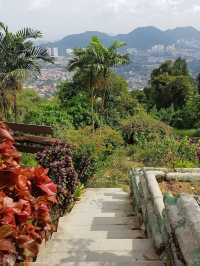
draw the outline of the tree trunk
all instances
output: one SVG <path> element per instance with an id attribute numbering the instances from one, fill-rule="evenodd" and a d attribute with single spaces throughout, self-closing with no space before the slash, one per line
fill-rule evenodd
<path id="1" fill-rule="evenodd" d="M 5 94 L 2 88 L 1 91 L 1 103 L 2 113 L 3 117 L 1 118 L 6 119 L 7 117 L 7 103 Z"/>
<path id="2" fill-rule="evenodd" d="M 93 78 L 93 74 L 91 69 L 90 72 L 90 85 L 89 83 L 91 94 L 91 105 L 92 121 L 92 127 L 93 133 L 95 132 L 95 128 L 94 113 L 94 93 Z"/>
<path id="3" fill-rule="evenodd" d="M 91 98 L 92 102 L 91 100 L 92 110 L 92 122 L 93 134 L 95 131 L 95 127 L 94 114 L 94 88 L 92 88 L 92 100 Z"/>
<path id="4" fill-rule="evenodd" d="M 17 121 L 17 99 L 16 94 L 16 90 L 15 88 L 14 95 L 14 114 L 15 124 Z"/>

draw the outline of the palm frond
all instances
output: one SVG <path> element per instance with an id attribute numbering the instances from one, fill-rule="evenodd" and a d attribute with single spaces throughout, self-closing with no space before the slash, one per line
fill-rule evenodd
<path id="1" fill-rule="evenodd" d="M 34 30 L 30 28 L 26 27 L 28 28 L 24 28 L 16 32 L 16 34 L 15 34 L 17 38 L 20 38 L 24 40 L 27 39 L 34 39 L 41 38 L 43 35 L 40 31 L 36 30 Z"/>
<path id="2" fill-rule="evenodd" d="M 7 25 L 6 25 L 2 22 L 0 22 L 0 31 L 2 29 L 6 34 L 8 32 L 8 28 Z"/>
<path id="3" fill-rule="evenodd" d="M 44 61 L 52 63 L 54 62 L 54 58 L 49 56 L 47 49 L 40 47 L 33 46 L 31 47 L 25 51 L 27 57 L 35 58 L 36 59 L 40 59 Z"/>
<path id="4" fill-rule="evenodd" d="M 121 48 L 125 46 L 127 44 L 125 42 L 119 41 L 114 41 L 113 44 L 108 48 L 111 50 L 116 50 Z"/>
<path id="5" fill-rule="evenodd" d="M 16 69 L 10 72 L 5 74 L 3 81 L 6 82 L 7 82 L 11 79 L 14 79 L 20 81 L 24 80 L 29 76 L 29 72 L 25 69 Z"/>

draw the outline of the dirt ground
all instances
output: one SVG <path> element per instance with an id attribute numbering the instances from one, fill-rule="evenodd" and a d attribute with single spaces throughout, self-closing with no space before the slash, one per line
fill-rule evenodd
<path id="1" fill-rule="evenodd" d="M 200 182 L 192 182 L 174 181 L 163 181 L 159 183 L 161 190 L 164 194 L 164 192 L 169 192 L 173 194 L 175 196 L 178 194 L 182 193 L 186 193 L 196 195 L 200 195 Z"/>

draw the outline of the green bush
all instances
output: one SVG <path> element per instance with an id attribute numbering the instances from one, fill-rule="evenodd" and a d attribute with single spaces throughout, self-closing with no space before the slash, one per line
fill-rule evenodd
<path id="1" fill-rule="evenodd" d="M 151 114 L 154 118 L 159 120 L 171 126 L 173 126 L 174 120 L 176 119 L 177 111 L 175 110 L 173 105 L 169 106 L 171 107 L 166 108 L 162 108 L 159 110 L 158 111 L 155 105 L 150 111 Z"/>
<path id="2" fill-rule="evenodd" d="M 44 101 L 28 111 L 24 117 L 23 123 L 31 123 L 42 125 L 47 125 L 62 128 L 72 128 L 72 120 L 69 114 L 63 109 L 59 106 L 56 99 L 52 99 L 54 100 Z"/>
<path id="3" fill-rule="evenodd" d="M 150 141 L 141 142 L 136 145 L 132 145 L 129 149 L 129 153 L 133 160 L 143 162 L 146 166 L 167 167 L 173 168 L 176 167 L 198 167 L 198 160 L 196 154 L 196 150 L 197 148 L 195 144 L 191 144 L 188 138 L 185 138 L 179 141 L 172 137 L 165 137 L 162 139 L 157 139 Z"/>
<path id="4" fill-rule="evenodd" d="M 172 131 L 171 127 L 160 121 L 155 119 L 151 116 L 148 114 L 144 112 L 140 112 L 140 113 L 134 116 L 130 117 L 125 120 L 122 121 L 121 126 L 122 134 L 124 139 L 127 144 L 135 144 L 142 141 L 150 141 L 158 137 L 162 138 L 162 137 L 171 135 Z"/>
<path id="5" fill-rule="evenodd" d="M 98 169 L 99 159 L 96 153 L 94 142 L 89 144 L 81 144 L 78 148 L 74 150 L 73 154 L 73 158 L 75 166 L 76 171 L 77 171 L 80 182 L 85 185 L 87 184 L 89 178 L 91 178 L 97 170 Z"/>
<path id="6" fill-rule="evenodd" d="M 39 164 L 38 163 L 36 159 L 35 155 L 27 153 L 22 153 L 21 156 L 21 161 L 23 166 L 31 167 L 35 167 Z"/>
<path id="7" fill-rule="evenodd" d="M 86 93 L 79 93 L 79 94 L 73 97 L 72 99 L 68 100 L 68 105 L 67 103 L 65 110 L 66 108 L 67 112 L 72 119 L 73 124 L 75 128 L 83 128 L 83 127 L 92 125 L 94 120 L 95 127 L 99 127 L 100 123 L 100 119 L 98 114 L 95 111 L 92 115 L 92 109 L 90 100 L 87 95 Z"/>
<path id="8" fill-rule="evenodd" d="M 111 155 L 114 151 L 115 150 L 123 145 L 124 143 L 123 139 L 120 133 L 109 127 L 103 127 L 105 128 L 100 128 L 96 130 L 96 132 L 94 136 L 94 140 L 96 144 L 97 152 L 101 154 L 102 154 L 101 160 L 102 159 L 106 159 L 108 155 Z"/>
<path id="9" fill-rule="evenodd" d="M 82 183 L 87 184 L 88 178 L 92 177 L 110 155 L 112 155 L 115 150 L 123 145 L 123 140 L 119 132 L 116 131 L 109 127 L 97 129 L 94 133 L 91 127 L 85 127 L 87 128 L 76 130 L 69 130 L 63 131 L 61 137 L 69 142 L 74 146 L 73 157 L 75 168 Z"/>
<path id="10" fill-rule="evenodd" d="M 197 138 L 199 137 L 200 139 L 200 128 L 196 129 L 188 129 L 182 130 L 178 129 L 174 129 L 174 134 L 181 137 L 186 137 Z"/>

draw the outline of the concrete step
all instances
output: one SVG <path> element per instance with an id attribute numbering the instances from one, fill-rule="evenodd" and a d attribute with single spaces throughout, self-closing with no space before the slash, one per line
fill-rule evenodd
<path id="1" fill-rule="evenodd" d="M 89 225 L 93 226 L 100 225 L 124 225 L 124 226 L 132 224 L 132 225 L 138 223 L 139 221 L 137 217 L 97 217 L 87 216 L 87 212 L 86 215 L 82 215 L 82 218 L 76 217 L 75 215 L 69 216 L 63 221 L 62 219 L 59 223 L 59 226 L 82 226 Z"/>
<path id="2" fill-rule="evenodd" d="M 108 251 L 97 250 L 93 251 L 87 250 L 67 250 L 67 251 L 60 253 L 55 252 L 53 253 L 49 253 L 50 257 L 46 256 L 47 255 L 40 256 L 38 257 L 37 262 L 44 263 L 61 263 L 63 262 L 68 263 L 76 261 L 77 263 L 80 262 L 91 262 L 93 261 L 105 263 L 103 262 L 121 262 L 121 266 L 125 263 L 131 262 L 133 266 L 135 262 L 139 261 L 143 262 L 144 261 L 159 261 L 159 257 L 152 251 L 149 250 L 144 252 L 132 251 L 133 252 L 127 251 L 114 251 L 106 250 Z"/>
<path id="3" fill-rule="evenodd" d="M 126 228 L 120 228 L 119 226 L 115 226 L 116 230 L 115 231 L 113 227 L 111 231 L 91 231 L 89 227 L 88 226 L 88 230 L 79 230 L 79 233 L 77 234 L 76 235 L 75 230 L 77 230 L 77 227 L 74 228 L 74 231 L 70 228 L 63 230 L 59 230 L 59 232 L 53 234 L 52 241 L 55 239 L 80 239 L 78 238 L 85 239 L 92 238 L 105 239 L 131 239 L 146 238 L 144 232 L 140 230 L 129 230 Z"/>
<path id="4" fill-rule="evenodd" d="M 94 208 L 95 209 L 83 210 L 85 209 L 76 210 L 71 212 L 67 215 L 63 217 L 60 218 L 60 221 L 68 221 L 69 218 L 77 217 L 81 217 L 87 214 L 87 216 L 88 218 L 97 217 L 117 218 L 131 217 L 136 216 L 134 212 L 129 209 L 126 211 L 121 210 L 114 212 L 104 212 L 101 210 L 97 210 Z"/>
<path id="5" fill-rule="evenodd" d="M 87 190 L 81 201 L 76 204 L 71 213 L 60 219 L 58 230 L 53 236 L 51 240 L 42 248 L 37 260 L 37 263 L 33 263 L 33 266 L 158 266 L 162 265 L 159 258 L 154 251 L 152 239 L 145 239 L 144 231 L 140 230 L 139 221 L 134 215 L 129 199 L 128 194 L 119 189 L 87 189 Z"/>
<path id="6" fill-rule="evenodd" d="M 103 251 L 126 251 L 133 252 L 137 251 L 142 253 L 143 252 L 149 251 L 153 252 L 154 250 L 152 240 L 148 239 L 82 239 L 76 238 L 78 239 L 54 239 L 51 241 L 47 242 L 46 247 L 46 248 L 41 251 L 42 253 L 42 251 L 47 254 L 52 253 L 62 253 L 67 251 L 70 250 L 79 252 L 84 251 L 94 251 L 98 250 Z"/>
<path id="7" fill-rule="evenodd" d="M 59 262 L 55 264 L 54 263 L 48 264 L 50 263 L 32 263 L 32 266 L 161 266 L 163 265 L 161 262 L 157 261 L 148 261 L 150 262 L 144 261 L 140 261 L 134 262 L 134 264 L 131 262 L 123 263 L 123 265 L 120 263 L 122 262 L 95 262 L 97 261 L 89 262 L 79 262 L 75 261 L 73 262 Z"/>

